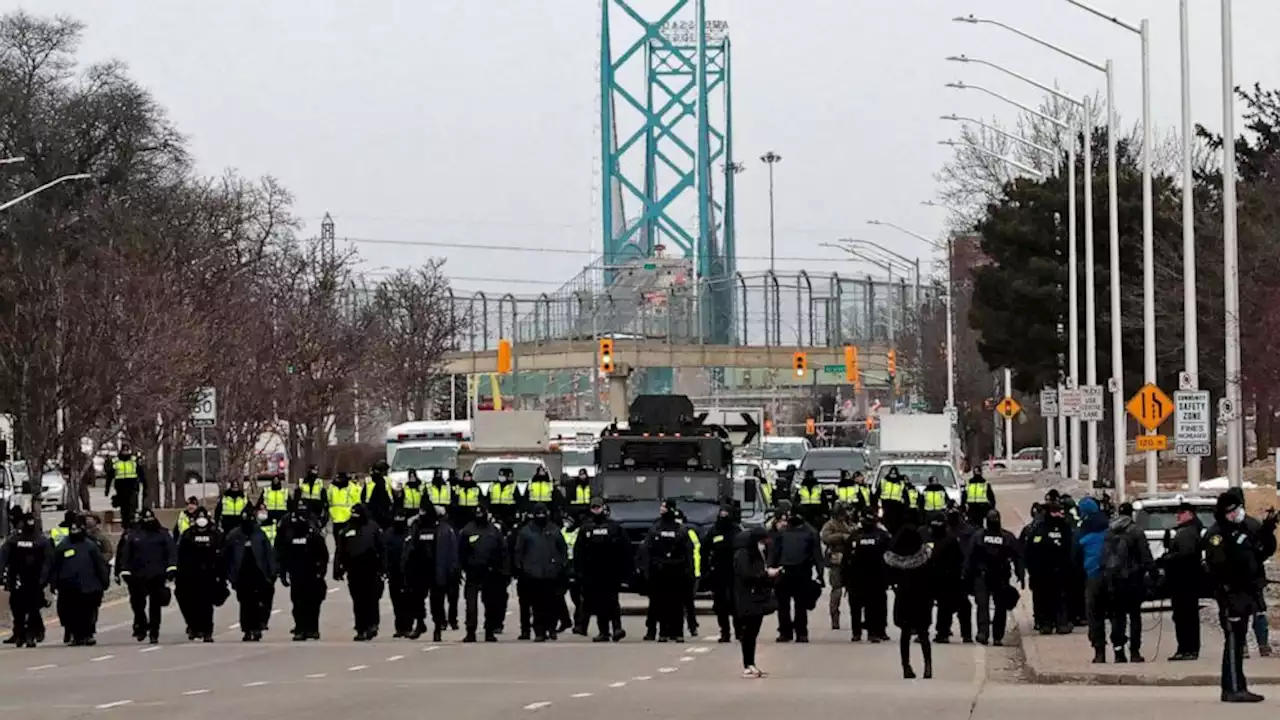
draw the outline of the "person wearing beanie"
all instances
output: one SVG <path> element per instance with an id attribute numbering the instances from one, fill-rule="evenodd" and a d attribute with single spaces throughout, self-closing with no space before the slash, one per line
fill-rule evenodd
<path id="1" fill-rule="evenodd" d="M 530 521 L 517 532 L 513 564 L 515 572 L 526 581 L 535 642 L 556 641 L 559 616 L 557 589 L 567 571 L 568 559 L 567 543 L 559 528 L 551 523 L 549 509 L 543 502 L 533 504 Z"/>
<path id="2" fill-rule="evenodd" d="M 1141 604 L 1145 598 L 1147 577 L 1155 568 L 1146 535 L 1134 520 L 1134 507 L 1126 501 L 1119 506 L 1116 517 L 1110 523 L 1103 544 L 1101 566 L 1112 623 L 1111 636 L 1115 661 L 1121 663 L 1128 661 L 1138 663 L 1146 661 L 1141 652 L 1142 631 Z M 1129 656 L 1125 654 L 1126 638 L 1128 642 Z"/>
<path id="3" fill-rule="evenodd" d="M 933 603 L 932 579 L 929 565 L 932 544 L 927 544 L 916 523 L 916 512 L 909 510 L 903 517 L 903 523 L 893 538 L 889 550 L 883 554 L 889 582 L 895 589 L 894 595 L 893 622 L 900 631 L 900 656 L 904 678 L 911 679 L 916 677 L 910 661 L 910 647 L 913 637 L 920 643 L 924 663 L 923 678 L 932 679 L 932 656 L 929 632 Z"/>
<path id="4" fill-rule="evenodd" d="M 968 574 L 972 578 L 977 624 L 976 640 L 984 646 L 990 639 L 997 646 L 1001 646 L 1006 629 L 1007 613 L 1013 606 L 1009 599 L 1018 595 L 1009 583 L 1015 578 L 1025 588 L 1023 556 L 1017 537 L 1003 527 L 1000 513 L 994 509 L 987 512 L 985 529 L 974 537 L 969 557 Z M 993 603 L 996 610 L 992 618 Z"/>
<path id="5" fill-rule="evenodd" d="M 719 628 L 719 643 L 731 642 L 731 628 L 734 636 L 741 636 L 740 624 L 734 610 L 733 588 L 734 582 L 734 543 L 742 529 L 736 520 L 736 508 L 728 501 L 721 505 L 714 525 L 706 531 L 701 541 L 703 584 L 712 593 L 714 610 Z"/>
<path id="6" fill-rule="evenodd" d="M 1205 563 L 1214 590 L 1224 634 L 1221 686 L 1221 701 L 1233 703 L 1258 703 L 1264 697 L 1249 691 L 1243 667 L 1244 652 L 1250 620 L 1260 609 L 1261 591 L 1266 578 L 1261 564 L 1276 551 L 1275 531 L 1277 523 L 1275 512 L 1270 510 L 1263 521 L 1249 522 L 1240 494 L 1229 490 L 1218 497 L 1215 507 L 1215 523 L 1205 536 Z"/>
<path id="7" fill-rule="evenodd" d="M 688 534 L 676 518 L 677 502 L 668 498 L 661 507 L 659 520 L 650 530 L 642 547 L 644 568 L 649 594 L 649 610 L 655 625 L 648 628 L 645 639 L 652 640 L 656 636 L 659 642 L 683 642 L 683 630 L 684 600 L 686 589 L 694 577 L 693 546 Z"/>
<path id="8" fill-rule="evenodd" d="M 609 517 L 605 501 L 599 496 L 590 498 L 589 507 L 580 530 L 574 562 L 578 570 L 582 596 L 586 609 L 582 619 L 584 631 L 592 616 L 596 616 L 598 633 L 592 642 L 622 641 L 626 634 L 622 627 L 619 590 L 624 579 L 625 569 L 630 566 L 630 546 L 620 525 Z"/>

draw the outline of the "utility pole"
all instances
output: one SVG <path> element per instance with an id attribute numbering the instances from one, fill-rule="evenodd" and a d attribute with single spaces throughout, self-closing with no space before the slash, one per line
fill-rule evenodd
<path id="1" fill-rule="evenodd" d="M 760 159 L 768 166 L 769 182 L 769 202 L 770 224 L 770 264 L 769 268 L 771 272 L 775 271 L 775 214 L 774 191 L 774 165 L 781 161 L 782 157 L 771 150 L 762 155 Z"/>

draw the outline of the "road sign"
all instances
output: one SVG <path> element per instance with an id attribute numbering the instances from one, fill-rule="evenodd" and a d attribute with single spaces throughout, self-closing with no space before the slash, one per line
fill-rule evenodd
<path id="1" fill-rule="evenodd" d="M 823 371 L 827 373 L 840 374 L 844 374 L 846 367 L 844 364 L 837 364 L 833 365 L 823 365 Z"/>
<path id="2" fill-rule="evenodd" d="M 1175 453 L 1180 456 L 1209 456 L 1212 438 L 1210 421 L 1212 409 L 1209 391 L 1201 390 L 1176 391 L 1174 395 L 1175 413 Z"/>
<path id="3" fill-rule="evenodd" d="M 1141 388 L 1126 404 L 1127 411 L 1146 429 L 1153 431 L 1159 427 L 1174 411 L 1174 402 L 1157 386 L 1149 382 Z"/>
<path id="4" fill-rule="evenodd" d="M 1168 444 L 1168 440 L 1167 436 L 1161 435 L 1138 435 L 1136 439 L 1136 450 L 1139 452 L 1162 451 L 1167 450 Z"/>
<path id="5" fill-rule="evenodd" d="M 1105 418 L 1104 395 L 1102 386 L 1092 385 L 1079 388 L 1081 396 L 1080 411 L 1079 418 L 1084 421 L 1101 421 Z"/>
<path id="6" fill-rule="evenodd" d="M 197 401 L 190 415 L 191 425 L 195 427 L 210 427 L 216 425 L 217 415 L 216 390 L 212 387 L 204 387 L 199 390 Z"/>
<path id="7" fill-rule="evenodd" d="M 1040 391 L 1040 412 L 1042 417 L 1057 417 L 1059 413 L 1058 393 L 1056 389 L 1047 388 Z"/>
<path id="8" fill-rule="evenodd" d="M 1068 388 L 1064 387 L 1061 391 L 1059 409 L 1062 415 L 1066 417 L 1079 417 L 1082 407 L 1082 394 L 1079 388 Z"/>
<path id="9" fill-rule="evenodd" d="M 754 447 L 759 448 L 762 444 L 762 430 L 764 412 L 762 408 L 731 407 L 727 408 L 705 408 L 695 408 L 695 413 L 702 424 L 719 425 L 728 432 L 730 440 L 735 447 Z"/>
<path id="10" fill-rule="evenodd" d="M 997 404 L 996 409 L 1001 415 L 1007 419 L 1011 419 L 1021 411 L 1021 406 L 1012 396 L 1006 396 Z"/>

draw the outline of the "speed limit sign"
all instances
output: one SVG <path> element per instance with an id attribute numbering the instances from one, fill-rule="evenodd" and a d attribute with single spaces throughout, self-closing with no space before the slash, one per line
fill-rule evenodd
<path id="1" fill-rule="evenodd" d="M 190 417 L 191 425 L 197 427 L 208 427 L 216 425 L 217 413 L 216 390 L 212 387 L 204 387 L 199 390 L 196 403 L 193 408 Z"/>

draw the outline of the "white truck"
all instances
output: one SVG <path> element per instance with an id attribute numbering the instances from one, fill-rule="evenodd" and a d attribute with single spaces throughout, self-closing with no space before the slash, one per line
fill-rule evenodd
<path id="1" fill-rule="evenodd" d="M 544 411 L 484 411 L 477 413 L 473 421 L 473 441 L 461 447 L 457 459 L 458 472 L 470 469 L 478 486 L 486 493 L 490 484 L 498 480 L 500 471 L 505 468 L 511 468 L 518 487 L 523 490 L 538 468 L 544 468 L 555 482 L 560 480 L 563 460 L 558 446 L 550 441 L 548 424 Z"/>
<path id="2" fill-rule="evenodd" d="M 900 473 L 918 489 L 922 489 L 932 478 L 936 478 L 946 487 L 948 496 L 958 504 L 964 486 L 956 465 L 958 441 L 953 432 L 949 416 L 945 414 L 888 414 L 880 417 L 880 427 L 868 439 L 869 450 L 878 461 L 873 484 L 877 485 L 891 467 L 896 467 Z"/>

